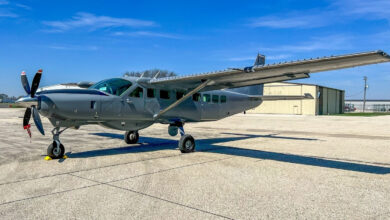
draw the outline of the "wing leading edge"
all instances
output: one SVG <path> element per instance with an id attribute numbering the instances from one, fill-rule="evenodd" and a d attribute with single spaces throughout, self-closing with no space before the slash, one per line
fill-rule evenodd
<path id="1" fill-rule="evenodd" d="M 295 61 L 269 65 L 248 67 L 243 69 L 229 69 L 221 71 L 190 75 L 155 79 L 152 79 L 148 82 L 153 86 L 170 89 L 185 89 L 183 90 L 193 89 L 207 80 L 212 82 L 201 90 L 206 91 L 255 85 L 265 83 L 277 82 L 297 79 L 308 78 L 310 73 L 313 73 L 332 70 L 347 68 L 386 62 L 390 62 L 390 56 L 382 51 L 371 51 L 373 52 L 368 52 L 352 54 L 337 56 L 325 57 L 300 61 Z"/>

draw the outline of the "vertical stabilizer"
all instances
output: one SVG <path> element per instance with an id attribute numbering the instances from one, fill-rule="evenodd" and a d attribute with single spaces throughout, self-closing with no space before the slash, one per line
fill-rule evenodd
<path id="1" fill-rule="evenodd" d="M 265 55 L 263 55 L 259 53 L 258 54 L 255 61 L 254 66 L 264 66 L 265 64 Z"/>

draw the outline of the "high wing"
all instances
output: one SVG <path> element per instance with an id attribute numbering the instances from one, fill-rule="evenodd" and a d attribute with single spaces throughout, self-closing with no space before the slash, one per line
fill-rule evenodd
<path id="1" fill-rule="evenodd" d="M 229 69 L 220 71 L 184 76 L 169 77 L 156 79 L 156 78 L 150 80 L 149 83 L 154 86 L 161 88 L 172 89 L 180 89 L 187 90 L 196 88 L 201 88 L 201 91 L 206 91 L 240 87 L 260 84 L 265 83 L 277 82 L 297 79 L 308 78 L 310 73 L 340 69 L 360 66 L 364 65 L 381 63 L 386 62 L 390 62 L 390 56 L 382 51 L 374 51 L 368 52 L 319 58 L 300 61 L 295 61 L 269 65 L 248 67 L 241 69 Z"/>

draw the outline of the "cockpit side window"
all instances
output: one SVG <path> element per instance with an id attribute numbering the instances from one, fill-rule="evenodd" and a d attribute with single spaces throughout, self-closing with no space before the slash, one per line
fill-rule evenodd
<path id="1" fill-rule="evenodd" d="M 143 96 L 143 88 L 139 87 L 138 87 L 132 91 L 129 96 L 131 97 L 142 98 Z"/>
<path id="2" fill-rule="evenodd" d="M 119 96 L 123 94 L 132 84 L 130 81 L 118 78 L 114 78 L 112 79 L 104 80 L 95 84 L 88 88 L 90 89 L 94 89 L 105 92 L 110 94 Z"/>
<path id="3" fill-rule="evenodd" d="M 193 101 L 197 101 L 196 102 L 200 101 L 200 99 L 201 95 L 199 93 L 195 93 L 194 95 L 193 93 Z"/>

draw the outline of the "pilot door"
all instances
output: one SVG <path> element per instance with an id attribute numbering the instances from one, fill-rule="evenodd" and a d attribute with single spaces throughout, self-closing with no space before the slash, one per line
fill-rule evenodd
<path id="1" fill-rule="evenodd" d="M 141 120 L 145 119 L 145 89 L 139 86 L 135 86 L 131 92 L 123 98 L 122 115 L 122 117 L 127 119 L 134 120 Z"/>

